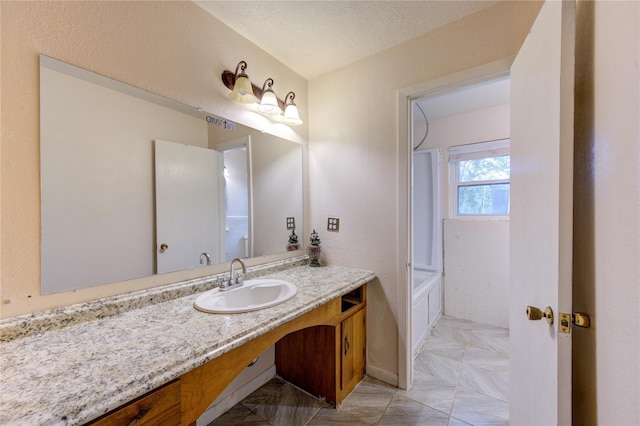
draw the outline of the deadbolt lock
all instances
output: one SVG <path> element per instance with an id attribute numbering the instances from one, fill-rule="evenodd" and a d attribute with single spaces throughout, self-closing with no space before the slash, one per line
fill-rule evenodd
<path id="1" fill-rule="evenodd" d="M 544 311 L 543 311 L 536 307 L 531 306 L 527 306 L 526 311 L 527 318 L 530 320 L 539 320 L 546 317 L 548 324 L 552 325 L 554 321 L 554 315 L 551 307 L 546 307 Z"/>

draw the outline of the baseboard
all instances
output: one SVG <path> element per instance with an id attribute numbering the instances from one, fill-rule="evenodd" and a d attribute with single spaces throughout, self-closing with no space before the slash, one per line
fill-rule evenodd
<path id="1" fill-rule="evenodd" d="M 274 363 L 273 365 L 249 382 L 208 408 L 197 420 L 196 425 L 199 426 L 205 426 L 214 420 L 248 396 L 263 385 L 276 376 L 276 367 Z"/>
<path id="2" fill-rule="evenodd" d="M 371 365 L 366 365 L 366 374 L 373 378 L 397 387 L 399 383 L 399 378 L 397 373 L 393 373 L 388 371 Z"/>

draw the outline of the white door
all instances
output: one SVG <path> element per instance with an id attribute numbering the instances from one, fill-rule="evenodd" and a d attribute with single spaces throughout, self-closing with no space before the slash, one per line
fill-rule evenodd
<path id="1" fill-rule="evenodd" d="M 510 291 L 510 342 L 511 346 L 510 387 L 510 423 L 520 425 L 538 425 L 571 424 L 571 335 L 558 332 L 558 313 L 571 311 L 572 235 L 573 135 L 575 16 L 575 2 L 547 1 L 543 6 L 530 32 L 512 66 L 511 111 L 511 142 Z M 525 313 L 528 304 L 540 308 L 551 307 L 555 316 L 553 326 L 543 320 L 529 321 Z"/>
<path id="2" fill-rule="evenodd" d="M 208 253 L 212 263 L 220 263 L 219 237 L 219 223 L 220 217 L 218 205 L 219 184 L 218 153 L 210 149 L 156 140 L 155 145 L 156 218 L 157 260 L 157 274 L 199 267 L 202 253 Z"/>

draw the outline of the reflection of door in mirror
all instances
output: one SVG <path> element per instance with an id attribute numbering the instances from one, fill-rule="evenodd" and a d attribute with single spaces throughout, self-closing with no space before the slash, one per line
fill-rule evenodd
<path id="1" fill-rule="evenodd" d="M 157 251 L 156 257 L 158 274 L 200 267 L 201 255 L 206 254 L 207 262 L 220 263 L 219 237 L 219 226 L 218 189 L 219 185 L 218 158 L 219 153 L 209 149 L 170 142 L 155 140 L 156 223 Z"/>
<path id="2" fill-rule="evenodd" d="M 41 292 L 48 294 L 156 275 L 159 245 L 163 243 L 156 234 L 154 140 L 172 141 L 222 152 L 234 147 L 227 144 L 250 135 L 252 146 L 247 142 L 237 143 L 247 145 L 245 195 L 225 194 L 225 180 L 218 177 L 218 248 L 208 253 L 212 265 L 238 257 L 266 256 L 284 252 L 289 231 L 285 227 L 286 217 L 295 217 L 297 233 L 303 230 L 302 216 L 303 146 L 211 115 L 206 112 L 41 55 L 40 79 L 41 273 Z M 229 216 L 242 215 L 232 210 L 239 208 L 248 209 L 240 240 L 235 240 L 234 252 L 225 246 L 226 195 L 231 199 Z M 199 261 L 204 249 L 194 248 L 197 252 L 185 269 L 203 266 Z M 222 153 L 217 161 L 220 176 L 224 168 Z M 166 243 L 168 253 L 176 246 Z M 203 223 L 196 223 L 202 232 Z"/>
<path id="3" fill-rule="evenodd" d="M 225 243 L 226 261 L 230 261 L 235 258 L 252 258 L 251 215 L 251 203 L 250 154 L 250 135 L 238 139 L 221 144 L 217 148 L 221 150 L 223 157 L 225 191 L 224 195 L 225 217 Z"/>

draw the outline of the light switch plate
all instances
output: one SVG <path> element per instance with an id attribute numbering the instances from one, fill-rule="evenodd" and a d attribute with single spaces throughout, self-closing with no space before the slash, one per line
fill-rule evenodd
<path id="1" fill-rule="evenodd" d="M 333 217 L 329 217 L 327 223 L 327 231 L 335 232 L 339 232 L 339 223 L 340 219 L 338 218 Z"/>

